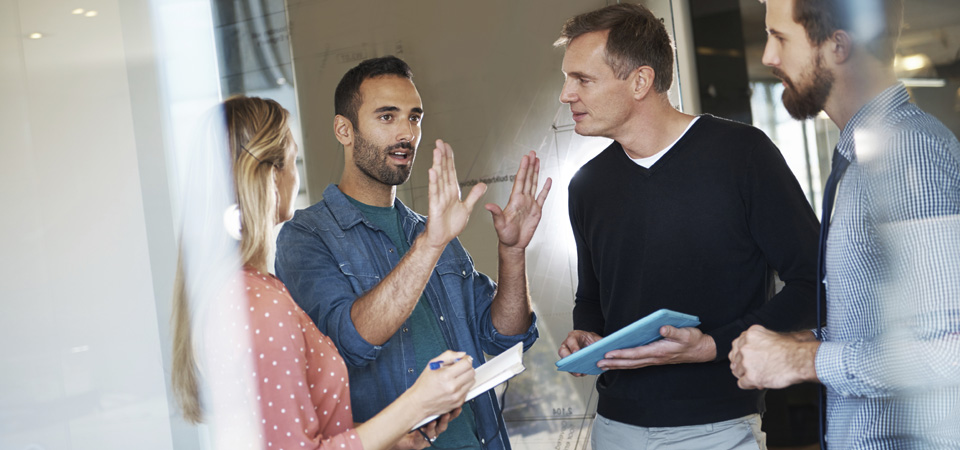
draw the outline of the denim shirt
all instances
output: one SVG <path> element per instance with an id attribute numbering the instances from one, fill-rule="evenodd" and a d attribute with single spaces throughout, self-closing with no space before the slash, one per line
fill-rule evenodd
<path id="1" fill-rule="evenodd" d="M 278 237 L 275 266 L 277 274 L 300 306 L 336 345 L 348 368 L 354 420 L 366 422 L 412 386 L 424 368 L 416 366 L 412 337 L 409 333 L 410 321 L 408 317 L 394 335 L 382 345 L 373 345 L 360 336 L 351 318 L 351 308 L 354 301 L 382 281 L 400 261 L 397 250 L 386 233 L 369 222 L 335 185 L 331 184 L 324 191 L 324 199 L 308 208 L 300 211 L 283 227 Z M 435 313 L 447 346 L 471 355 L 475 368 L 484 362 L 484 353 L 496 355 L 521 341 L 527 350 L 538 337 L 535 315 L 527 332 L 514 336 L 500 335 L 493 326 L 491 306 L 497 286 L 490 278 L 476 271 L 472 259 L 457 238 L 445 248 L 424 290 L 424 295 Z M 480 441 L 486 450 L 511 449 L 495 392 L 491 390 L 470 401 L 475 414 Z M 397 198 L 395 205 L 400 214 L 403 232 L 411 244 L 425 228 L 427 218 L 412 211 Z"/>

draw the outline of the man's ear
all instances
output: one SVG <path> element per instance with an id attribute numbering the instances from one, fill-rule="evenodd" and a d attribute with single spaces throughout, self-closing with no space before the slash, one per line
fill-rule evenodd
<path id="1" fill-rule="evenodd" d="M 836 30 L 825 43 L 826 47 L 825 58 L 829 59 L 834 65 L 839 65 L 844 63 L 851 57 L 853 50 L 853 39 L 851 35 L 843 30 Z"/>
<path id="2" fill-rule="evenodd" d="M 350 120 L 339 114 L 335 116 L 333 125 L 335 137 L 345 148 L 352 145 L 354 140 L 354 127 Z"/>
<path id="3" fill-rule="evenodd" d="M 653 68 L 649 66 L 641 66 L 633 71 L 631 75 L 633 95 L 636 100 L 643 100 L 653 87 L 656 74 Z"/>

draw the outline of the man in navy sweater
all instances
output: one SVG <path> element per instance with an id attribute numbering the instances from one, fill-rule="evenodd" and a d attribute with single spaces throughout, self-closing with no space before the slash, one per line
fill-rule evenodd
<path id="1" fill-rule="evenodd" d="M 784 332 L 814 325 L 817 220 L 778 149 L 759 129 L 707 115 L 695 117 L 679 112 L 670 104 L 667 92 L 672 82 L 673 46 L 662 22 L 641 5 L 617 4 L 569 19 L 555 45 L 566 47 L 562 69 L 566 78 L 560 100 L 570 105 L 578 135 L 611 137 L 615 142 L 580 169 L 569 185 L 569 212 L 578 251 L 578 283 L 574 311 L 574 329 L 559 348 L 560 357 L 568 355 L 662 307 L 698 316 L 703 324 L 697 328 L 662 327 L 663 340 L 645 346 L 608 352 L 597 365 L 605 371 L 598 379 L 598 413 L 591 437 L 592 448 L 766 448 L 759 415 L 763 409 L 763 392 L 739 390 L 726 358 L 735 337 L 755 323 Z M 774 271 L 786 283 L 782 290 L 774 296 Z"/>

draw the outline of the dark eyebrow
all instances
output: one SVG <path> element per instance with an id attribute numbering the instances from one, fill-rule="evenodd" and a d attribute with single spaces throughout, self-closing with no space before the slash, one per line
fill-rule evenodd
<path id="1" fill-rule="evenodd" d="M 782 36 L 782 33 L 772 28 L 767 28 L 767 33 L 773 35 L 778 36 Z"/>
<path id="2" fill-rule="evenodd" d="M 388 112 L 397 112 L 401 111 L 399 107 L 393 106 L 384 106 L 376 109 L 373 113 L 378 114 Z M 423 114 L 423 109 L 418 107 L 413 107 L 411 111 L 418 114 Z"/>

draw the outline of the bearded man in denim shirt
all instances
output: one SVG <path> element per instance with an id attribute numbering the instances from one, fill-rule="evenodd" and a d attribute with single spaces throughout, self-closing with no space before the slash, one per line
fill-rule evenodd
<path id="1" fill-rule="evenodd" d="M 477 367 L 484 361 L 483 353 L 498 354 L 522 341 L 525 351 L 539 336 L 527 289 L 525 251 L 540 220 L 541 210 L 551 184 L 548 178 L 540 195 L 536 195 L 539 161 L 533 152 L 523 158 L 506 208 L 488 204 L 499 239 L 499 285 L 475 270 L 471 257 L 457 239 L 486 186 L 478 183 L 462 201 L 450 145 L 438 139 L 429 173 L 429 219 L 407 208 L 396 196 L 396 187 L 408 180 L 419 141 L 424 110 L 409 67 L 397 57 L 384 57 L 364 61 L 344 75 L 335 92 L 335 135 L 344 148 L 345 166 L 340 184 L 327 186 L 322 201 L 296 213 L 278 236 L 276 271 L 294 298 L 338 348 L 348 367 L 354 420 L 365 422 L 412 385 L 431 358 L 449 348 L 468 353 Z M 433 445 L 444 448 L 510 449 L 509 442 L 496 397 L 492 390 L 466 403 Z M 422 449 L 430 442 L 413 432 L 399 446 Z"/>

